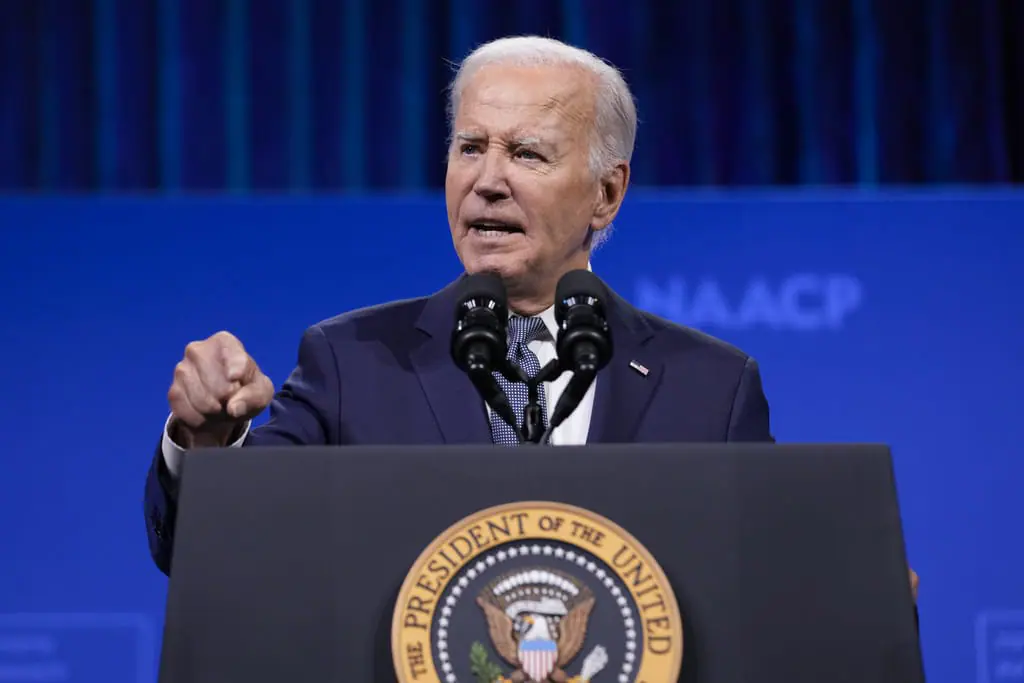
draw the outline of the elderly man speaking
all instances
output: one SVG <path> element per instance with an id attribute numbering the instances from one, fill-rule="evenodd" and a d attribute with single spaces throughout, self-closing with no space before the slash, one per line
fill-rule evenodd
<path id="1" fill-rule="evenodd" d="M 558 328 L 553 309 L 558 281 L 569 271 L 587 269 L 591 250 L 604 236 L 620 208 L 628 186 L 637 122 L 632 95 L 618 71 L 589 53 L 546 38 L 520 37 L 496 40 L 473 51 L 460 67 L 450 90 L 451 135 L 445 190 L 451 239 L 467 274 L 497 273 L 508 295 L 508 352 L 536 369 L 555 357 Z M 190 448 L 228 445 L 510 443 L 510 426 L 488 410 L 470 379 L 452 360 L 450 342 L 459 285 L 459 280 L 431 295 L 346 313 L 307 328 L 299 345 L 297 366 L 278 391 L 237 338 L 225 331 L 187 346 L 168 393 L 171 412 L 146 483 L 146 504 L 151 552 L 158 567 L 168 573 L 175 515 L 175 487 L 184 452 Z M 584 394 L 576 410 L 552 433 L 552 443 L 772 441 L 768 406 L 755 360 L 722 341 L 640 311 L 609 291 L 606 313 L 616 356 Z M 570 376 L 564 375 L 540 387 L 547 420 Z M 265 425 L 250 430 L 250 421 L 270 406 L 270 416 Z"/>

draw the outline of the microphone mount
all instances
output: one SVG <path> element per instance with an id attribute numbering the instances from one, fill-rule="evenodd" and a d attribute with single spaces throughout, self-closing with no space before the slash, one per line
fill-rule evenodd
<path id="1" fill-rule="evenodd" d="M 451 354 L 457 366 L 467 374 L 477 391 L 496 414 L 512 428 L 520 444 L 548 444 L 556 428 L 575 410 L 590 389 L 598 372 L 611 360 L 612 342 L 605 314 L 607 291 L 602 282 L 585 269 L 564 274 L 556 287 L 554 314 L 560 331 L 556 336 L 556 358 L 549 362 L 533 376 L 529 376 L 517 362 L 509 360 L 506 336 L 507 296 L 502 279 L 495 273 L 480 273 L 467 276 L 460 284 L 460 296 L 455 313 L 455 327 L 451 340 Z M 541 384 L 555 379 L 565 372 L 571 372 L 572 376 L 553 408 L 547 430 L 543 429 L 544 417 L 539 398 Z M 502 376 L 511 382 L 526 385 L 528 401 L 523 411 L 521 426 L 496 375 Z"/>
<path id="2" fill-rule="evenodd" d="M 528 399 L 524 410 L 522 426 L 518 433 L 521 443 L 535 445 L 548 442 L 542 440 L 545 434 L 543 409 L 540 404 L 539 393 L 541 384 L 555 379 L 565 372 L 556 357 L 542 367 L 539 372 L 532 376 L 528 375 L 519 364 L 511 361 L 506 361 L 501 369 L 501 374 L 511 382 L 523 383 L 527 386 Z M 512 428 L 516 429 L 515 423 L 509 423 Z M 550 428 L 546 433 L 550 441 Z"/>

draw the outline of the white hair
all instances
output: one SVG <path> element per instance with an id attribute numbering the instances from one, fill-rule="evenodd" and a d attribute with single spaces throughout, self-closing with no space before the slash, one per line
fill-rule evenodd
<path id="1" fill-rule="evenodd" d="M 499 63 L 523 66 L 570 65 L 581 67 L 591 73 L 596 81 L 595 118 L 590 153 L 590 169 L 599 176 L 619 163 L 631 161 L 636 136 L 637 118 L 635 102 L 627 84 L 617 69 L 590 52 L 553 39 L 536 36 L 520 36 L 497 39 L 482 45 L 469 54 L 459 67 L 449 90 L 449 123 L 453 124 L 465 84 L 474 73 L 484 66 Z"/>

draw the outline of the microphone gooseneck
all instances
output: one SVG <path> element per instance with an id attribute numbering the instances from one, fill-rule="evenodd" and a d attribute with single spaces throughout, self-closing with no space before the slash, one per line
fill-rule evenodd
<path id="1" fill-rule="evenodd" d="M 574 412 L 595 380 L 597 373 L 609 363 L 613 353 L 612 339 L 606 316 L 608 293 L 602 281 L 587 270 L 574 270 L 564 275 L 557 284 L 554 311 L 559 330 L 556 343 L 557 356 L 531 378 L 516 364 L 507 360 L 508 349 L 507 332 L 509 312 L 505 287 L 499 276 L 493 273 L 482 273 L 465 276 L 458 285 L 455 324 L 451 340 L 451 356 L 458 367 L 466 374 L 487 405 L 516 432 L 520 443 L 548 444 L 554 430 Z M 542 431 L 542 418 L 538 395 L 539 386 L 567 371 L 573 374 L 552 412 L 548 428 Z M 528 400 L 521 429 L 506 394 L 495 376 L 497 372 L 511 381 L 525 383 L 528 390 Z"/>
<path id="2" fill-rule="evenodd" d="M 499 417 L 516 430 L 516 419 L 506 395 L 494 376 L 494 371 L 504 372 L 506 363 L 508 310 L 506 289 L 499 276 L 493 273 L 479 273 L 464 277 L 459 285 L 455 315 L 455 325 L 451 340 L 451 355 L 456 365 L 465 372 L 483 399 Z"/>
<path id="3" fill-rule="evenodd" d="M 598 372 L 608 364 L 613 354 L 612 338 L 606 316 L 608 292 L 601 280 L 587 270 L 573 270 L 561 277 L 556 289 L 555 315 L 559 328 L 557 343 L 557 353 L 561 370 L 574 373 L 554 409 L 548 427 L 540 442 L 547 443 L 553 432 L 578 406 L 594 381 Z"/>

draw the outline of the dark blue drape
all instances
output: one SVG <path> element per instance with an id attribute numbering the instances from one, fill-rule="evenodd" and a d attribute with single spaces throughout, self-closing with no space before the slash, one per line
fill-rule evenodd
<path id="1" fill-rule="evenodd" d="M 444 88 L 451 75 L 451 64 L 481 41 L 506 34 L 537 33 L 559 37 L 592 50 L 622 67 L 638 98 L 641 123 L 633 182 L 645 185 L 1004 183 L 1024 180 L 1024 1 L 1012 0 L 515 0 L 3 0 L 0 7 L 0 189 L 20 191 L 166 190 L 301 191 L 432 188 L 443 182 L 445 148 Z"/>

